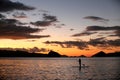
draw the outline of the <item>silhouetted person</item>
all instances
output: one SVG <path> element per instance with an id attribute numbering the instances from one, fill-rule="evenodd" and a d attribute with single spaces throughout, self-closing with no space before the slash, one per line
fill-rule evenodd
<path id="1" fill-rule="evenodd" d="M 79 67 L 81 70 L 81 59 L 79 59 Z"/>

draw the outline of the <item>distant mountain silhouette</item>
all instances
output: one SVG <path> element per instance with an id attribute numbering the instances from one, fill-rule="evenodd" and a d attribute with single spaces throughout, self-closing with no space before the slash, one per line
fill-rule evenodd
<path id="1" fill-rule="evenodd" d="M 120 52 L 108 53 L 106 54 L 105 52 L 101 51 L 91 56 L 92 57 L 120 57 Z"/>
<path id="2" fill-rule="evenodd" d="M 26 51 L 19 51 L 5 50 L 0 50 L 0 57 L 67 57 L 69 56 L 59 54 L 59 53 L 51 50 L 48 54 L 38 53 L 30 53 Z M 106 54 L 105 52 L 101 51 L 91 56 L 92 57 L 120 57 L 120 52 L 108 53 Z M 84 55 L 80 55 L 82 56 L 78 56 L 81 57 L 86 57 Z"/>
<path id="3" fill-rule="evenodd" d="M 78 56 L 81 57 L 87 57 L 84 55 L 80 55 L 82 56 Z"/>
<path id="4" fill-rule="evenodd" d="M 95 54 L 91 56 L 93 57 L 106 57 L 106 53 L 102 51 L 101 51 Z"/>
<path id="5" fill-rule="evenodd" d="M 5 50 L 0 50 L 0 57 L 60 57 L 62 56 L 58 53 L 53 51 L 51 51 L 47 54 L 37 53 L 29 53 L 26 51 L 19 51 Z"/>
<path id="6" fill-rule="evenodd" d="M 48 54 L 49 57 L 61 57 L 61 55 L 60 54 L 56 52 L 51 50 Z"/>
<path id="7" fill-rule="evenodd" d="M 113 53 L 109 53 L 108 52 L 107 57 L 120 57 L 120 52 L 117 52 Z"/>

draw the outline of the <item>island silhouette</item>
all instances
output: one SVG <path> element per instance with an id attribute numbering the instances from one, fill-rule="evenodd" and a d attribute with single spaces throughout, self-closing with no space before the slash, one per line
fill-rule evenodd
<path id="1" fill-rule="evenodd" d="M 62 57 L 62 55 L 57 52 L 51 50 L 48 54 L 38 53 L 30 53 L 26 51 L 22 51 L 16 50 L 17 51 L 7 50 L 0 50 L 0 57 Z"/>
<path id="2" fill-rule="evenodd" d="M 102 51 L 99 52 L 91 56 L 92 57 L 120 57 L 120 52 L 107 53 L 106 53 Z"/>
<path id="3" fill-rule="evenodd" d="M 38 53 L 30 53 L 26 51 L 22 51 L 16 50 L 17 51 L 9 50 L 0 50 L 0 57 L 70 57 L 66 55 L 61 55 L 61 54 L 52 50 L 49 51 L 48 54 Z M 120 57 L 120 52 L 106 53 L 102 51 L 99 52 L 91 56 L 92 57 Z M 83 55 L 79 56 L 77 57 L 87 57 Z"/>

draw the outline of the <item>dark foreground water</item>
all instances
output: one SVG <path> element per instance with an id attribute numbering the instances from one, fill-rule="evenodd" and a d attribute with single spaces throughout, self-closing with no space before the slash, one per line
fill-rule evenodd
<path id="1" fill-rule="evenodd" d="M 85 64 L 86 67 L 79 68 L 78 58 L 1 58 L 0 61 L 0 80 L 120 80 L 120 69 L 119 65 L 120 61 L 120 58 L 82 58 L 82 64 Z"/>

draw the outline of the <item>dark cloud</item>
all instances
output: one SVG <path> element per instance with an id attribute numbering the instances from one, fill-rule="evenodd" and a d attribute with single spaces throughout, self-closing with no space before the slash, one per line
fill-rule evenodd
<path id="1" fill-rule="evenodd" d="M 102 38 L 92 39 L 88 42 L 88 46 L 89 45 L 100 48 L 105 49 L 110 49 L 112 47 L 117 47 L 115 48 L 120 47 L 120 39 L 110 40 L 106 40 L 103 36 Z"/>
<path id="2" fill-rule="evenodd" d="M 84 17 L 84 19 L 88 19 L 94 21 L 105 22 L 110 20 L 108 19 L 107 19 L 95 16 L 88 16 Z"/>
<path id="3" fill-rule="evenodd" d="M 27 15 L 23 12 L 21 13 L 17 12 L 13 14 L 13 17 L 16 18 L 27 18 Z"/>
<path id="4" fill-rule="evenodd" d="M 68 48 L 77 47 L 77 48 L 82 50 L 88 48 L 88 46 L 86 42 L 84 41 L 66 41 L 62 42 L 58 41 L 47 41 L 43 43 L 48 44 L 55 44 L 59 45 L 63 48 Z"/>
<path id="5" fill-rule="evenodd" d="M 29 26 L 25 26 L 26 23 L 23 23 L 18 20 L 10 18 L 9 19 L 5 16 L 2 14 L 6 14 L 3 12 L 6 12 L 8 14 L 14 10 L 22 10 L 26 11 L 36 9 L 33 7 L 27 6 L 19 2 L 14 2 L 10 0 L 0 0 L 0 13 L 1 11 L 0 18 L 0 39 L 31 39 L 36 38 L 34 39 L 39 38 L 51 37 L 49 36 L 51 35 L 33 35 L 33 33 L 35 33 L 45 30 L 43 29 L 37 28 L 33 28 Z M 27 18 L 27 15 L 23 12 L 15 12 L 13 15 L 14 18 Z M 53 19 L 52 20 L 53 22 Z"/>
<path id="6" fill-rule="evenodd" d="M 44 22 L 45 21 L 57 22 L 57 17 L 52 15 L 44 14 L 43 15 Z"/>
<path id="7" fill-rule="evenodd" d="M 76 47 L 81 50 L 88 50 L 91 48 L 88 46 L 92 46 L 98 48 L 107 49 L 111 49 L 111 47 L 116 47 L 114 48 L 120 47 L 120 39 L 110 40 L 105 39 L 105 37 L 100 37 L 102 38 L 90 39 L 90 40 L 86 42 L 87 41 L 63 41 L 65 42 L 57 41 L 47 41 L 43 43 L 47 44 L 51 44 L 52 46 L 52 44 L 59 45 L 63 48 L 69 48 Z"/>
<path id="8" fill-rule="evenodd" d="M 0 50 L 10 50 L 17 51 L 15 50 L 24 51 L 29 51 L 27 49 L 23 48 L 0 48 Z"/>
<path id="9" fill-rule="evenodd" d="M 32 35 L 32 33 L 34 33 L 39 32 L 45 30 L 43 29 L 33 28 L 29 26 L 22 26 L 18 25 L 21 23 L 17 20 L 15 19 L 1 19 L 0 22 L 0 39 L 24 39 L 35 38 L 39 38 L 50 37 L 50 35 Z"/>
<path id="10" fill-rule="evenodd" d="M 11 25 L 19 25 L 24 24 L 19 21 L 15 19 L 1 19 L 0 22 L 0 26 Z"/>
<path id="11" fill-rule="evenodd" d="M 64 44 L 62 43 L 64 42 L 56 41 L 47 41 L 43 43 L 48 44 L 57 44 L 61 46 L 63 48 L 65 48 Z"/>
<path id="12" fill-rule="evenodd" d="M 120 37 L 120 26 L 104 27 L 105 26 L 90 26 L 86 27 L 86 29 L 84 32 L 73 34 L 72 37 L 87 36 L 98 33 L 98 34 L 102 36 L 102 35 L 107 34 L 107 35 L 113 37 L 111 36 L 116 36 Z M 102 31 L 104 32 L 101 32 Z"/>
<path id="13" fill-rule="evenodd" d="M 0 12 L 4 12 L 16 10 L 32 10 L 36 8 L 28 6 L 27 6 L 19 2 L 13 2 L 9 0 L 0 0 Z"/>
<path id="14" fill-rule="evenodd" d="M 120 26 L 114 26 L 110 27 L 98 26 L 88 26 L 86 29 L 86 31 L 112 31 L 113 32 L 109 35 L 113 36 L 112 35 L 114 36 L 116 36 L 120 37 Z M 106 32 L 106 33 L 107 33 L 108 32 Z M 116 35 L 114 35 L 114 34 L 115 34 Z"/>
<path id="15" fill-rule="evenodd" d="M 120 30 L 120 26 L 114 26 L 110 27 L 98 26 L 89 26 L 85 29 L 88 31 L 100 31 L 113 30 Z"/>
<path id="16" fill-rule="evenodd" d="M 51 25 L 51 21 L 38 21 L 34 22 L 30 22 L 30 24 L 37 26 L 39 26 L 43 27 Z"/>
<path id="17" fill-rule="evenodd" d="M 89 35 L 97 33 L 98 32 L 94 32 L 86 31 L 85 32 L 74 34 L 71 36 L 74 37 L 85 36 L 89 36 Z"/>
<path id="18" fill-rule="evenodd" d="M 98 33 L 102 35 L 109 34 L 113 34 L 113 32 L 109 31 L 103 31 L 101 32 Z"/>
<path id="19" fill-rule="evenodd" d="M 23 23 L 18 20 L 14 19 L 1 19 L 0 22 L 0 26 L 5 25 L 24 25 L 28 23 Z"/>
<path id="20" fill-rule="evenodd" d="M 41 38 L 50 37 L 50 35 L 34 35 L 30 34 L 33 33 L 41 31 L 41 29 L 33 28 L 25 26 L 20 26 L 13 25 L 9 26 L 1 26 L 0 29 L 0 33 L 1 31 L 0 35 L 0 39 L 28 39 L 37 38 Z"/>
<path id="21" fill-rule="evenodd" d="M 29 51 L 30 52 L 48 52 L 50 50 L 45 48 L 44 48 L 32 47 L 34 48 L 30 48 Z"/>
<path id="22" fill-rule="evenodd" d="M 28 49 L 24 48 L 0 48 L 0 50 L 11 50 L 16 51 L 17 50 L 21 51 L 34 52 L 48 52 L 49 50 L 50 49 L 42 48 L 34 47 L 32 48 L 26 48 Z"/>
<path id="23" fill-rule="evenodd" d="M 4 15 L 0 14 L 0 19 L 4 19 L 6 17 Z"/>
<path id="24" fill-rule="evenodd" d="M 115 36 L 119 36 L 120 38 L 120 29 L 116 30 L 114 33 L 117 35 Z"/>
<path id="25" fill-rule="evenodd" d="M 37 26 L 44 27 L 49 26 L 56 22 L 58 22 L 57 18 L 56 17 L 56 16 L 49 15 L 47 14 L 43 14 L 43 20 L 42 21 L 30 22 L 30 24 Z"/>
<path id="26" fill-rule="evenodd" d="M 116 39 L 114 40 L 108 40 L 107 43 L 111 46 L 113 46 L 118 47 L 116 46 L 120 47 L 120 39 Z"/>
<path id="27" fill-rule="evenodd" d="M 105 41 L 105 37 L 100 37 L 102 38 L 90 39 L 90 42 L 89 40 L 88 45 L 91 45 L 95 47 L 103 47 L 108 45 L 106 39 Z"/>

